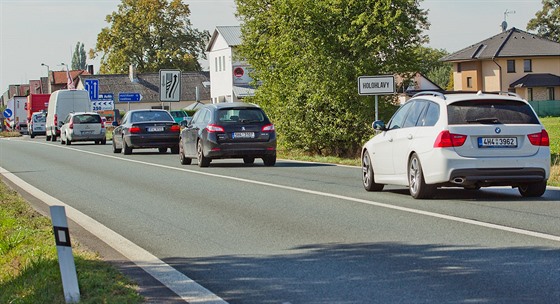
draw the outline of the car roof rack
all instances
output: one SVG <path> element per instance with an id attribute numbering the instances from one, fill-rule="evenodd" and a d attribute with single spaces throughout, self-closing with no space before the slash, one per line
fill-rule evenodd
<path id="1" fill-rule="evenodd" d="M 424 92 L 419 92 L 414 95 L 413 94 L 413 98 L 419 96 L 427 96 L 425 95 L 439 97 L 445 100 L 447 100 L 446 99 L 445 95 L 441 92 L 435 91 L 422 91 Z"/>

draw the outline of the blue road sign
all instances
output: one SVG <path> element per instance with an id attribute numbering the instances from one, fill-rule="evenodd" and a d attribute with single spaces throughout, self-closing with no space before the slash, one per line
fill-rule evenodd
<path id="1" fill-rule="evenodd" d="M 142 99 L 142 95 L 139 93 L 119 93 L 118 97 L 120 103 L 121 102 L 138 102 Z"/>
<path id="2" fill-rule="evenodd" d="M 3 113 L 3 116 L 6 118 L 11 118 L 13 114 L 12 110 L 8 108 L 7 107 Z"/>
<path id="3" fill-rule="evenodd" d="M 90 100 L 98 100 L 99 96 L 99 80 L 97 79 L 86 79 L 84 82 L 84 86 L 85 88 L 89 93 Z"/>
<path id="4" fill-rule="evenodd" d="M 100 93 L 98 97 L 98 100 L 101 101 L 113 101 L 114 99 L 114 94 L 112 93 Z"/>

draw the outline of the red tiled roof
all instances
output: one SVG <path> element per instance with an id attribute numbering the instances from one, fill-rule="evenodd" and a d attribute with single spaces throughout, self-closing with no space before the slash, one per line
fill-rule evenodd
<path id="1" fill-rule="evenodd" d="M 54 71 L 52 72 L 53 76 L 53 84 L 57 85 L 58 84 L 67 84 L 67 72 L 65 71 Z M 78 79 L 79 76 L 84 75 L 92 75 L 86 70 L 72 70 L 71 69 L 70 74 L 75 84 Z"/>

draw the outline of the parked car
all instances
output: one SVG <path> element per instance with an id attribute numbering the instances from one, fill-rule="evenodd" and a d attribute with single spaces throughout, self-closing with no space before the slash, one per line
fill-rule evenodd
<path id="1" fill-rule="evenodd" d="M 106 128 L 102 121 L 102 117 L 97 113 L 93 112 L 78 112 L 68 114 L 64 121 L 60 129 L 61 144 L 71 145 L 72 142 L 85 141 L 93 141 L 97 144 L 106 144 Z"/>
<path id="2" fill-rule="evenodd" d="M 31 138 L 33 138 L 38 135 L 45 135 L 46 133 L 45 124 L 46 126 L 46 112 L 42 111 L 40 112 L 34 112 L 32 115 L 30 120 L 28 124 L 28 131 Z"/>
<path id="3" fill-rule="evenodd" d="M 180 126 L 176 123 L 171 115 L 168 111 L 159 109 L 145 109 L 141 110 L 131 110 L 126 113 L 121 122 L 113 131 L 113 153 L 120 153 L 121 151 L 126 155 L 131 154 L 133 149 L 154 148 L 158 148 L 160 153 L 166 153 L 168 148 L 171 149 L 171 153 L 175 154 L 179 153 L 179 138 Z"/>
<path id="4" fill-rule="evenodd" d="M 180 132 L 180 164 L 190 164 L 192 159 L 197 158 L 199 167 L 208 167 L 212 159 L 231 158 L 242 158 L 245 164 L 253 164 L 256 158 L 262 158 L 265 166 L 274 166 L 276 162 L 276 135 L 274 126 L 261 108 L 255 105 L 241 102 L 208 104 L 196 112 L 190 124 Z"/>
<path id="5" fill-rule="evenodd" d="M 188 124 L 192 118 L 190 117 L 186 111 L 182 110 L 171 110 L 170 113 L 173 117 L 175 121 L 181 125 L 182 123 L 184 126 L 188 125 Z"/>
<path id="6" fill-rule="evenodd" d="M 380 121 L 373 122 L 373 128 L 379 132 L 363 146 L 362 155 L 363 186 L 369 191 L 381 191 L 385 184 L 408 186 L 411 196 L 415 198 L 431 198 L 436 188 L 447 186 L 475 189 L 491 186 L 506 186 L 517 187 L 523 197 L 538 197 L 544 194 L 550 173 L 550 159 L 549 136 L 529 103 L 511 92 L 507 96 L 483 93 L 459 94 L 447 94 L 424 92 L 416 95 L 397 110 L 387 125 Z"/>

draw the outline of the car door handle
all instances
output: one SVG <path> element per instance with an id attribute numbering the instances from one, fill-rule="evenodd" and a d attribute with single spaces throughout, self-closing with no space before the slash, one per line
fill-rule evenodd
<path id="1" fill-rule="evenodd" d="M 392 142 L 393 140 L 392 136 L 391 138 L 390 136 L 388 139 L 389 142 Z"/>
<path id="2" fill-rule="evenodd" d="M 410 140 L 413 138 L 412 134 L 408 134 L 407 138 Z"/>

